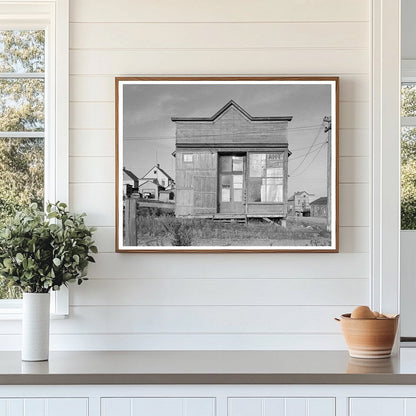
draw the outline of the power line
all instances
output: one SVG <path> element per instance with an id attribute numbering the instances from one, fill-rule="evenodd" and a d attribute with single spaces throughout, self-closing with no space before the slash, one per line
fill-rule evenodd
<path id="1" fill-rule="evenodd" d="M 319 155 L 321 151 L 324 147 L 326 143 L 326 142 L 321 145 L 321 146 L 318 150 L 314 157 L 310 162 L 304 169 L 304 170 L 296 175 L 290 175 L 293 177 L 297 177 L 302 175 L 312 164 L 316 159 L 318 155 Z"/>
<path id="2" fill-rule="evenodd" d="M 289 162 L 299 159 L 305 156 L 306 155 L 311 155 L 317 151 L 320 150 L 318 147 L 326 143 L 326 141 L 324 142 L 320 142 L 314 145 L 315 149 L 312 150 L 307 153 L 302 153 L 302 154 L 298 156 L 293 158 L 289 158 L 288 161 Z"/>
<path id="3" fill-rule="evenodd" d="M 294 168 L 294 170 L 292 173 L 299 169 L 305 161 L 307 157 L 315 143 L 322 131 L 324 127 L 324 124 L 322 123 L 312 143 L 309 148 L 308 152 L 307 152 L 302 160 L 296 168 Z"/>

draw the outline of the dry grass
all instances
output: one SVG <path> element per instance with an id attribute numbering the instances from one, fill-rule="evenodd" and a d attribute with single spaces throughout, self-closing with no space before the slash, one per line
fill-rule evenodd
<path id="1" fill-rule="evenodd" d="M 156 209 L 147 209 L 141 208 L 137 220 L 138 246 L 145 246 L 326 246 L 330 245 L 330 235 L 326 230 L 326 224 L 323 219 L 309 218 L 288 220 L 286 229 L 279 225 L 267 223 L 261 220 L 251 219 L 248 224 L 218 222 L 208 219 L 185 219 L 175 218 L 173 213 L 167 214 Z"/>

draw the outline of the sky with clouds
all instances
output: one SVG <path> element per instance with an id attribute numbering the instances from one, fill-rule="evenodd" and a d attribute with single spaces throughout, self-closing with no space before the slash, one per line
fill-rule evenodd
<path id="1" fill-rule="evenodd" d="M 289 125 L 288 136 L 289 150 L 293 153 L 289 158 L 289 197 L 296 191 L 305 190 L 318 196 L 326 196 L 327 133 L 323 131 L 322 124 L 323 116 L 331 116 L 331 91 L 329 85 L 317 84 L 237 84 L 157 84 L 146 82 L 146 83 L 123 85 L 123 165 L 140 177 L 146 173 L 156 162 L 173 177 L 175 177 L 175 160 L 171 153 L 175 151 L 175 123 L 171 121 L 171 117 L 210 117 L 232 99 L 252 116 L 294 116 Z"/>

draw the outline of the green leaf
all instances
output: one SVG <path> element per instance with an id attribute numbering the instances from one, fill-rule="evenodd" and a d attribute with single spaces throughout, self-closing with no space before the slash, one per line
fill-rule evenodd
<path id="1" fill-rule="evenodd" d="M 61 264 L 61 260 L 59 258 L 55 258 L 54 257 L 53 262 L 55 265 L 55 266 L 59 267 Z"/>

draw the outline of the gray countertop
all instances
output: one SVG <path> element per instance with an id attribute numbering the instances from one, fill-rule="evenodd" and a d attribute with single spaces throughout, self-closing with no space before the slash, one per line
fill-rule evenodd
<path id="1" fill-rule="evenodd" d="M 20 352 L 0 352 L 0 385 L 91 384 L 416 384 L 416 349 L 402 349 L 400 353 L 392 358 L 371 360 L 349 358 L 347 351 L 93 351 L 51 352 L 49 362 L 22 362 Z"/>

